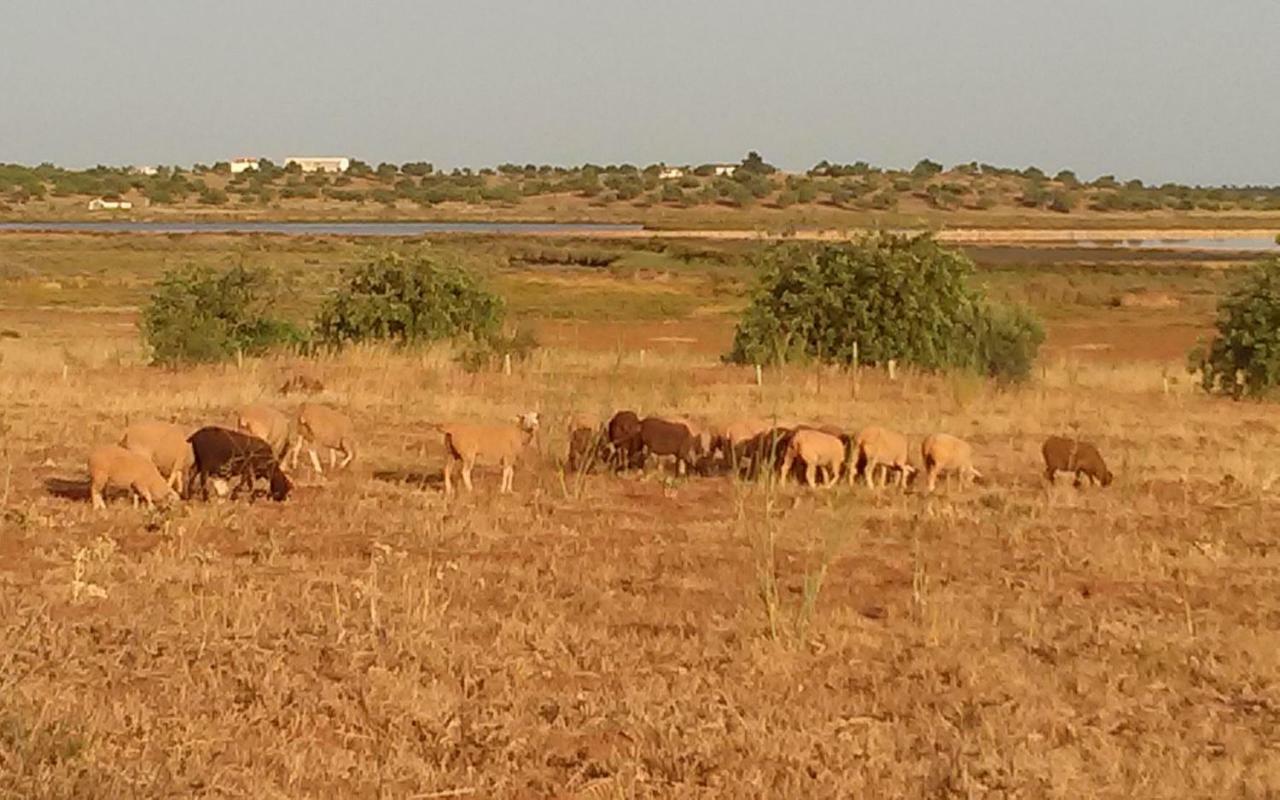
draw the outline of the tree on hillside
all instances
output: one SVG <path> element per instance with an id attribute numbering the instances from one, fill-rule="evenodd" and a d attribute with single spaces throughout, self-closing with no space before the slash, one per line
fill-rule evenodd
<path id="1" fill-rule="evenodd" d="M 740 172 L 759 175 L 770 175 L 777 171 L 773 165 L 765 162 L 758 152 L 754 151 L 750 151 L 743 159 L 740 163 L 739 168 Z"/>

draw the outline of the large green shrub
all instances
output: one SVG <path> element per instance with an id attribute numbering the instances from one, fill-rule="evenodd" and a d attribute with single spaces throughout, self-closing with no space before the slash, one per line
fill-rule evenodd
<path id="1" fill-rule="evenodd" d="M 1007 380 L 1027 377 L 1044 333 L 1027 311 L 991 309 L 981 294 L 968 285 L 975 266 L 961 253 L 941 247 L 929 236 L 874 235 L 853 243 L 778 246 L 764 254 L 759 288 L 739 323 L 729 361 L 766 364 L 813 360 L 850 365 L 856 356 L 863 363 L 897 362 L 930 370 L 954 368 L 973 369 Z"/>
<path id="2" fill-rule="evenodd" d="M 140 325 L 145 342 L 151 350 L 153 362 L 166 365 L 226 360 L 239 354 L 259 355 L 276 346 L 303 342 L 304 336 L 297 327 L 273 314 L 279 299 L 278 286 L 268 269 L 237 266 L 222 272 L 206 266 L 186 265 L 165 272 L 143 311 Z"/>
<path id="3" fill-rule="evenodd" d="M 342 285 L 327 296 L 315 319 L 315 334 L 321 343 L 334 347 L 352 342 L 383 340 L 406 344 L 462 337 L 478 340 L 491 338 L 499 333 L 504 311 L 501 299 L 483 287 L 474 275 L 457 265 L 429 254 L 406 256 L 396 253 L 385 253 L 344 273 Z"/>
<path id="4" fill-rule="evenodd" d="M 1280 383 L 1280 257 L 1271 257 L 1255 265 L 1241 285 L 1219 302 L 1215 336 L 1210 343 L 1198 345 L 1189 356 L 1189 369 L 1200 372 L 1202 387 L 1207 391 L 1225 394 L 1237 398 L 1245 396 L 1260 397 L 1273 391 Z"/>

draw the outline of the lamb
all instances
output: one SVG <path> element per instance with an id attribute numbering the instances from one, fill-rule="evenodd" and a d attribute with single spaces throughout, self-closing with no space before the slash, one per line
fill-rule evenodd
<path id="1" fill-rule="evenodd" d="M 641 421 L 635 411 L 623 410 L 614 414 L 607 424 L 606 429 L 607 440 L 617 469 L 631 468 L 642 457 L 643 445 L 640 437 Z"/>
<path id="2" fill-rule="evenodd" d="M 347 467 L 356 457 L 356 448 L 353 423 L 348 416 L 330 407 L 314 403 L 304 403 L 299 406 L 296 417 L 297 439 L 292 453 L 291 466 L 295 469 L 305 441 L 314 468 L 317 473 L 324 473 L 316 451 L 317 445 L 329 449 L 330 469 Z M 339 450 L 345 457 L 338 465 L 336 454 Z"/>
<path id="3" fill-rule="evenodd" d="M 1042 446 L 1042 453 L 1046 466 L 1045 476 L 1048 481 L 1053 484 L 1057 472 L 1075 472 L 1074 485 L 1080 486 L 1085 476 L 1104 487 L 1112 482 L 1113 476 L 1096 446 L 1090 443 L 1055 435 L 1047 438 Z"/>
<path id="4" fill-rule="evenodd" d="M 286 455 L 291 435 L 291 423 L 289 417 L 283 413 L 266 405 L 254 404 L 243 408 L 237 413 L 236 427 L 267 442 L 280 460 Z"/>
<path id="5" fill-rule="evenodd" d="M 471 475 L 475 462 L 496 462 L 502 466 L 502 475 L 499 493 L 508 493 L 512 491 L 515 461 L 525 447 L 533 438 L 539 426 L 538 412 L 529 412 L 516 417 L 517 425 L 431 424 L 427 426 L 442 431 L 448 453 L 443 472 L 445 494 L 453 494 L 452 473 L 455 463 L 461 463 L 463 484 L 469 492 L 473 490 Z"/>
<path id="6" fill-rule="evenodd" d="M 887 486 L 890 471 L 897 471 L 896 486 L 905 487 L 906 481 L 916 470 L 909 462 L 909 450 L 907 438 L 899 433 L 880 426 L 869 426 L 858 433 L 854 440 L 857 454 L 857 469 L 850 469 L 848 477 L 850 487 L 854 484 L 857 472 L 862 473 L 869 488 L 876 488 L 875 476 L 877 467 L 883 468 L 880 486 Z"/>
<path id="7" fill-rule="evenodd" d="M 951 472 L 959 475 L 962 481 L 981 480 L 983 475 L 972 465 L 972 446 L 960 438 L 944 433 L 937 433 L 926 436 L 921 446 L 921 453 L 927 476 L 927 492 L 931 493 L 935 489 L 938 476 L 944 472 Z"/>
<path id="8" fill-rule="evenodd" d="M 689 467 L 694 466 L 703 452 L 704 438 L 687 423 L 656 417 L 648 417 L 640 422 L 640 440 L 644 453 L 659 456 L 675 456 L 678 474 L 684 475 Z"/>
<path id="9" fill-rule="evenodd" d="M 161 475 L 154 462 L 148 457 L 116 445 L 105 445 L 93 448 L 88 457 L 88 466 L 90 477 L 90 494 L 93 508 L 105 509 L 106 505 L 103 492 L 107 486 L 132 489 L 133 494 L 133 506 L 137 506 L 140 497 L 150 508 L 157 502 L 166 505 L 179 499 L 177 493 Z"/>
<path id="10" fill-rule="evenodd" d="M 119 446 L 150 460 L 167 480 L 168 485 L 180 495 L 185 495 L 185 476 L 194 462 L 191 446 L 187 441 L 188 430 L 173 423 L 158 421 L 133 423 L 127 428 L 119 441 Z"/>
<path id="11" fill-rule="evenodd" d="M 794 463 L 797 458 L 805 464 L 805 479 L 808 486 L 812 487 L 816 486 L 817 468 L 823 468 L 829 473 L 825 486 L 830 488 L 838 479 L 841 466 L 846 460 L 845 443 L 837 436 L 821 430 L 809 428 L 802 428 L 795 431 L 787 443 L 781 469 L 780 482 L 785 483 Z"/>
<path id="12" fill-rule="evenodd" d="M 285 500 L 293 486 L 281 468 L 280 462 L 270 444 L 260 438 L 240 431 L 209 425 L 193 433 L 188 439 L 194 454 L 194 475 L 198 477 L 203 499 L 208 500 L 208 479 L 226 480 L 240 478 L 236 490 L 248 488 L 252 501 L 254 484 L 258 478 L 266 478 L 269 482 L 270 497 L 277 502 Z"/>

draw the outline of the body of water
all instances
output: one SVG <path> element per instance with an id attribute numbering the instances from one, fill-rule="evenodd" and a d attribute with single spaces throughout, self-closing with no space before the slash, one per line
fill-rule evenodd
<path id="1" fill-rule="evenodd" d="M 66 221 L 62 222 L 0 222 L 0 231 L 37 232 L 197 234 L 210 233 L 367 236 L 404 237 L 436 233 L 514 234 L 569 234 L 644 230 L 640 224 L 479 222 L 289 222 L 211 221 L 174 222 L 160 221 Z"/>
<path id="2" fill-rule="evenodd" d="M 1184 238 L 1168 239 L 1162 238 L 1127 240 L 1085 240 L 1071 243 L 1078 246 L 1106 248 L 1125 248 L 1205 251 L 1280 252 L 1280 246 L 1274 238 L 1264 237 L 1224 237 L 1222 238 Z"/>

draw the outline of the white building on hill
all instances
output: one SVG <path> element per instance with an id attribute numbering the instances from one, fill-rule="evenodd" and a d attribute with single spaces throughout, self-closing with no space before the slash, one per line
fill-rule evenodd
<path id="1" fill-rule="evenodd" d="M 713 165 L 715 176 L 732 177 L 735 173 L 738 167 L 736 164 L 723 163 Z"/>
<path id="2" fill-rule="evenodd" d="M 230 160 L 230 169 L 232 174 L 238 174 L 250 170 L 258 170 L 260 166 L 260 159 L 251 157 L 237 157 Z"/>
<path id="3" fill-rule="evenodd" d="M 307 173 L 318 172 L 337 173 L 346 172 L 350 165 L 350 159 L 346 157 L 300 157 L 293 156 L 285 158 L 285 165 L 298 164 L 302 172 Z"/>
<path id="4" fill-rule="evenodd" d="M 88 209 L 92 211 L 103 210 L 130 210 L 133 206 L 132 202 L 116 197 L 98 197 L 89 201 L 88 205 Z"/>
<path id="5" fill-rule="evenodd" d="M 685 170 L 679 167 L 670 167 L 663 165 L 658 174 L 658 178 L 663 180 L 670 179 L 677 179 L 685 177 Z"/>

